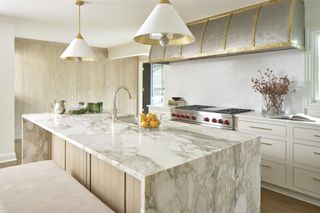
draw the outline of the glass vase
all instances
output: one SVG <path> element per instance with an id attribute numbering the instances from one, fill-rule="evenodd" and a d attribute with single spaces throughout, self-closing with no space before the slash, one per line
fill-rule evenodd
<path id="1" fill-rule="evenodd" d="M 277 116 L 285 114 L 284 103 L 284 101 L 283 96 L 263 96 L 262 102 L 263 100 L 262 107 L 262 114 L 266 116 Z"/>

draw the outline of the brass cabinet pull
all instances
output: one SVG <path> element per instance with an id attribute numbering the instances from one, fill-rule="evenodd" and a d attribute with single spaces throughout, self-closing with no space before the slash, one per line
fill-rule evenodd
<path id="1" fill-rule="evenodd" d="M 267 168 L 271 169 L 272 167 L 267 165 L 261 164 L 261 166 Z"/>
<path id="2" fill-rule="evenodd" d="M 264 145 L 272 146 L 272 144 L 263 142 L 260 143 Z"/>
<path id="3" fill-rule="evenodd" d="M 320 135 L 315 134 L 314 137 L 320 137 Z"/>
<path id="4" fill-rule="evenodd" d="M 249 126 L 250 128 L 263 130 L 272 131 L 272 129 L 268 128 L 259 127 L 255 126 Z"/>
<path id="5" fill-rule="evenodd" d="M 314 152 L 315 155 L 320 155 L 320 152 Z"/>
<path id="6" fill-rule="evenodd" d="M 320 178 L 313 178 L 313 180 L 318 181 L 320 182 Z"/>

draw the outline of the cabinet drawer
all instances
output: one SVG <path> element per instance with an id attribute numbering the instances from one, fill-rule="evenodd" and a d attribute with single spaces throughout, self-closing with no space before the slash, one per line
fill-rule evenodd
<path id="1" fill-rule="evenodd" d="M 294 186 L 301 189 L 314 193 L 318 194 L 320 197 L 320 173 L 313 172 L 301 169 L 295 168 L 294 171 Z"/>
<path id="2" fill-rule="evenodd" d="M 269 161 L 267 161 L 263 160 L 261 164 L 261 177 L 263 181 L 274 184 L 280 184 L 285 185 L 286 183 L 286 167 L 285 165 Z"/>
<path id="3" fill-rule="evenodd" d="M 294 161 L 297 163 L 299 163 L 315 167 L 320 167 L 320 147 L 307 145 L 299 144 L 294 144 Z"/>
<path id="4" fill-rule="evenodd" d="M 263 157 L 278 158 L 276 159 L 286 160 L 286 142 L 284 141 L 270 139 L 262 137 L 261 140 L 261 152 Z"/>
<path id="5" fill-rule="evenodd" d="M 293 136 L 296 140 L 297 139 L 307 140 L 320 142 L 320 130 L 307 128 L 294 127 L 293 130 Z"/>
<path id="6" fill-rule="evenodd" d="M 238 130 L 243 131 L 248 131 L 256 133 L 266 134 L 269 135 L 280 136 L 285 137 L 287 134 L 287 130 L 286 126 L 282 125 L 274 124 L 268 124 L 264 123 L 254 122 L 243 121 L 239 120 L 238 123 Z"/>

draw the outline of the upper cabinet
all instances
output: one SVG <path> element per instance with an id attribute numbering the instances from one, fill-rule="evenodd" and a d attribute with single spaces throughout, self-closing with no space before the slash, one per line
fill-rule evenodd
<path id="1" fill-rule="evenodd" d="M 150 53 L 150 63 L 165 63 L 205 57 L 209 57 L 225 55 L 241 54 L 274 50 L 281 49 L 288 49 L 293 48 L 304 49 L 304 5 L 302 0 L 272 0 L 260 4 L 212 17 L 207 18 L 187 24 L 189 28 L 197 40 L 190 45 L 161 47 L 153 46 Z"/>

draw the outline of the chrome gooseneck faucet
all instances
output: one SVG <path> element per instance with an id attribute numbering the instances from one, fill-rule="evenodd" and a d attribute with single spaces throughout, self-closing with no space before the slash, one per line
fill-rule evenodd
<path id="1" fill-rule="evenodd" d="M 119 91 L 123 89 L 123 90 L 127 91 L 128 94 L 130 99 L 132 99 L 132 97 L 128 87 L 126 86 L 122 86 L 118 88 L 113 94 L 113 102 L 112 117 L 113 120 L 117 120 L 117 116 L 118 118 L 117 113 L 118 109 L 117 108 L 117 95 Z"/>

